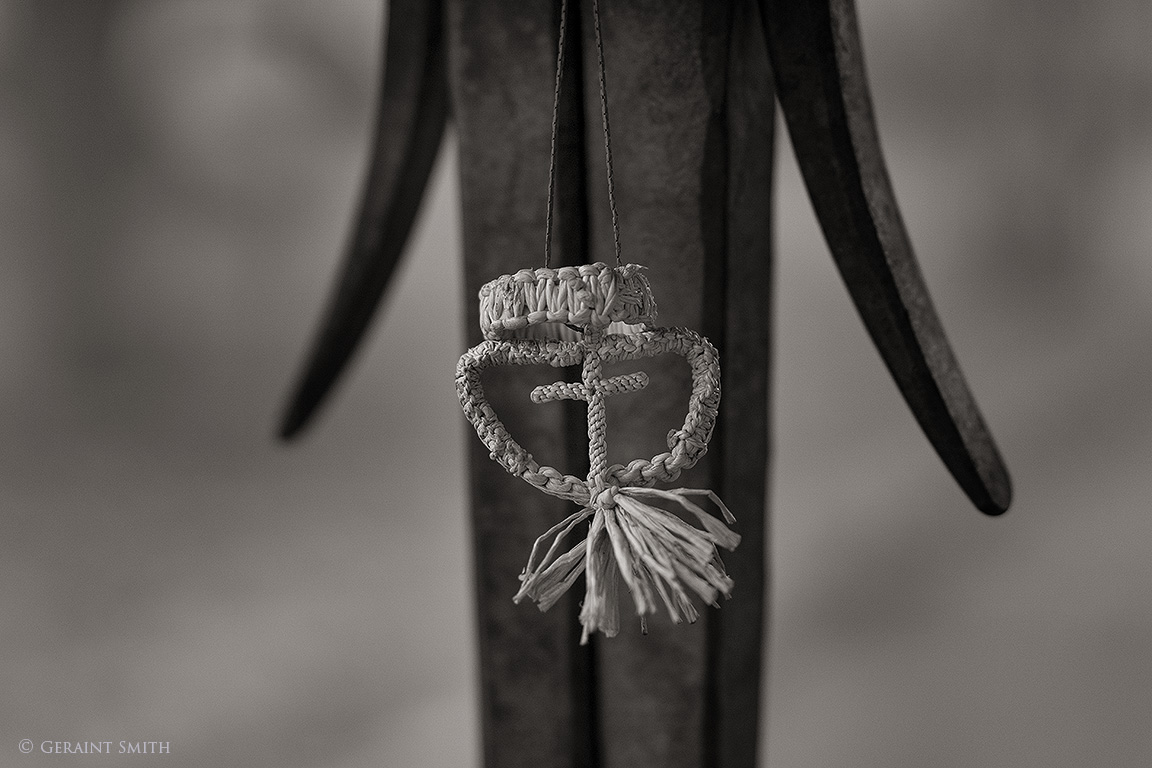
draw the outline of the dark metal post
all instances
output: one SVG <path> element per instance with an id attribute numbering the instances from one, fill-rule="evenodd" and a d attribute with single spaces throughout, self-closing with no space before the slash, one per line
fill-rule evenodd
<path id="1" fill-rule="evenodd" d="M 684 478 L 684 486 L 715 488 L 736 512 L 744 543 L 725 559 L 737 582 L 734 598 L 693 626 L 672 627 L 658 617 L 643 637 L 638 622 L 611 640 L 579 648 L 573 598 L 542 615 L 529 605 L 511 605 L 518 572 L 535 536 L 566 514 L 561 506 L 494 467 L 479 442 L 471 446 L 471 481 L 477 569 L 485 764 L 492 766 L 578 765 L 690 767 L 752 765 L 756 758 L 764 596 L 764 506 L 767 447 L 769 272 L 773 92 L 762 35 L 748 2 L 622 2 L 603 4 L 605 50 L 624 261 L 646 264 L 660 308 L 660 324 L 700 328 L 721 350 L 725 364 L 721 418 L 707 461 Z M 551 103 L 558 22 L 550 5 L 462 1 L 449 4 L 449 56 L 455 120 L 460 134 L 467 313 L 471 343 L 477 341 L 475 296 L 482 282 L 541 263 Z M 598 93 L 584 87 L 580 110 L 579 54 L 565 80 L 560 152 L 557 263 L 612 262 Z M 678 360 L 649 360 L 650 393 L 609 404 L 611 462 L 660 453 L 668 430 L 682 423 L 689 390 L 687 368 Z M 485 378 L 485 394 L 528 450 L 577 475 L 586 449 L 564 435 L 583 431 L 561 410 L 533 406 L 526 396 L 531 386 L 522 369 Z M 583 82 L 596 84 L 595 56 L 583 56 Z M 585 51 L 592 51 L 590 16 L 582 24 Z"/>

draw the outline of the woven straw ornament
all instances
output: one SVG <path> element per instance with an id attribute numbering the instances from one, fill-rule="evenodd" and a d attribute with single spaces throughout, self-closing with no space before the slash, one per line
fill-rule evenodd
<path id="1" fill-rule="evenodd" d="M 651 327 L 657 312 L 648 282 L 637 264 L 611 267 L 598 263 L 584 266 L 525 270 L 488 282 L 480 291 L 480 326 L 486 340 L 461 356 L 455 380 L 463 411 L 492 455 L 506 470 L 545 492 L 575 502 L 581 508 L 539 536 L 531 551 L 515 601 L 528 597 L 546 611 L 585 573 L 585 595 L 580 614 L 584 643 L 595 630 L 612 637 L 619 630 L 619 583 L 623 580 L 643 624 L 661 601 L 674 622 L 693 621 L 699 616 L 690 592 L 712 604 L 733 588 L 716 548 L 734 549 L 741 537 L 693 500 L 711 499 L 730 525 L 736 520 L 711 490 L 652 488 L 658 482 L 672 482 L 706 452 L 720 397 L 717 351 L 704 337 L 689 329 Z M 510 365 L 582 366 L 581 383 L 559 382 L 532 390 L 533 403 L 570 399 L 587 401 L 590 472 L 583 480 L 538 463 L 509 433 L 484 396 L 480 375 L 486 367 Z M 645 388 L 649 378 L 642 372 L 604 378 L 603 364 L 664 354 L 682 355 L 690 365 L 693 383 L 684 425 L 668 434 L 668 452 L 622 465 L 607 465 L 605 398 Z M 573 545 L 565 542 L 588 519 L 584 538 Z M 662 506 L 677 509 L 700 522 L 700 529 Z"/>

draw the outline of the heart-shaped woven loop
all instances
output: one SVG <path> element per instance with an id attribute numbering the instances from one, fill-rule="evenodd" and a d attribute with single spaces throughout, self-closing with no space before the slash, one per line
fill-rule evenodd
<path id="1" fill-rule="evenodd" d="M 692 467 L 707 450 L 707 443 L 714 426 L 720 396 L 719 367 L 716 350 L 707 340 L 692 330 L 681 328 L 658 328 L 633 334 L 606 334 L 598 348 L 604 362 L 632 360 L 670 353 L 685 357 L 692 372 L 692 386 L 687 415 L 681 428 L 670 433 L 668 439 L 669 451 L 647 459 L 639 459 L 609 468 L 606 480 L 618 486 L 648 486 L 677 479 L 682 470 Z M 549 494 L 585 505 L 589 502 L 589 489 L 585 481 L 534 461 L 531 455 L 509 433 L 484 396 L 480 373 L 491 366 L 545 364 L 555 367 L 579 365 L 584 360 L 583 342 L 518 340 L 485 341 L 462 355 L 457 369 L 456 386 L 464 412 L 495 460 L 508 471 Z"/>

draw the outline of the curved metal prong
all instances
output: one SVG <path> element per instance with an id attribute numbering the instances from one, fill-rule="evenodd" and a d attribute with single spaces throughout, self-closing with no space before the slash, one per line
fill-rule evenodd
<path id="1" fill-rule="evenodd" d="M 873 116 L 854 8 L 851 0 L 760 0 L 779 99 L 806 186 L 834 259 L 870 335 L 922 429 L 964 491 L 979 509 L 991 515 L 1006 511 L 1011 499 L 1011 483 L 1005 466 L 962 375 L 933 308 L 901 218 L 883 160 Z"/>
<path id="2" fill-rule="evenodd" d="M 389 8 L 382 89 L 373 155 L 360 211 L 341 274 L 310 355 L 292 395 L 279 431 L 282 438 L 291 438 L 308 422 L 346 365 L 373 316 L 406 243 L 440 145 L 449 110 L 441 0 L 392 0 Z"/>

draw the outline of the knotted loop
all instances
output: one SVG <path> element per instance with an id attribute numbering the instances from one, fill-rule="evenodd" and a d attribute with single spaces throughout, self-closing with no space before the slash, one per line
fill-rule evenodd
<path id="1" fill-rule="evenodd" d="M 613 509 L 616 505 L 616 497 L 619 489 L 613 485 L 609 485 L 595 495 L 594 507 L 597 509 Z"/>

